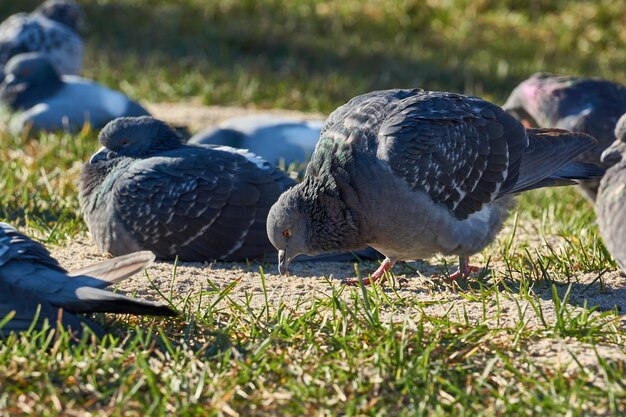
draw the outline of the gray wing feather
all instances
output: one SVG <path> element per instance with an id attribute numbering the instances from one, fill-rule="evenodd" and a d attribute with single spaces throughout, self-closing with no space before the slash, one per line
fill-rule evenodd
<path id="1" fill-rule="evenodd" d="M 407 97 L 397 104 L 392 115 L 384 120 L 378 133 L 379 148 L 378 157 L 385 161 L 396 175 L 405 180 L 411 189 L 425 192 L 437 203 L 444 204 L 458 219 L 464 219 L 497 197 L 501 187 L 506 186 L 508 181 L 513 181 L 528 140 L 522 126 L 496 106 L 481 99 L 448 93 L 423 92 Z"/>
<path id="2" fill-rule="evenodd" d="M 588 176 L 602 176 L 603 170 L 599 168 L 594 168 L 581 163 L 570 162 L 578 155 L 593 148 L 597 143 L 594 138 L 583 133 L 576 133 L 558 129 L 528 129 L 529 144 L 524 153 L 521 162 L 517 179 L 501 191 L 500 195 L 507 193 L 515 193 L 545 186 L 561 184 L 566 185 L 571 184 L 571 179 L 579 179 Z"/>
<path id="3" fill-rule="evenodd" d="M 242 156 L 212 149 L 194 147 L 170 152 L 164 158 L 150 158 L 136 162 L 119 178 L 113 190 L 117 210 L 127 231 L 144 247 L 148 248 L 161 258 L 172 258 L 177 255 L 184 260 L 237 259 L 257 257 L 273 251 L 265 232 L 265 220 L 270 207 L 284 190 L 284 175 L 277 181 L 273 171 L 269 172 Z"/>
<path id="4" fill-rule="evenodd" d="M 95 278 L 105 284 L 104 286 L 119 282 L 148 267 L 155 259 L 155 255 L 149 251 L 140 251 L 126 255 L 120 256 L 107 260 L 76 270 L 70 271 L 67 275 L 74 277 L 83 276 L 87 276 Z"/>
<path id="5" fill-rule="evenodd" d="M 65 272 L 56 259 L 52 258 L 48 250 L 41 244 L 29 238 L 7 223 L 0 222 L 0 267 L 4 265 L 8 262 L 16 258 L 31 261 L 57 271 Z"/>

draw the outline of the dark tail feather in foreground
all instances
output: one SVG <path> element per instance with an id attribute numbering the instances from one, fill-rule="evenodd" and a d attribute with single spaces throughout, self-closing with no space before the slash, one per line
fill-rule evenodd
<path id="1" fill-rule="evenodd" d="M 69 311 L 81 313 L 104 312 L 124 314 L 156 315 L 161 316 L 176 316 L 178 313 L 166 305 L 162 303 L 130 298 L 121 294 L 114 293 L 96 288 L 86 287 L 81 287 L 76 290 L 77 300 L 68 302 L 63 306 Z"/>
<path id="2" fill-rule="evenodd" d="M 60 325 L 72 333 L 77 339 L 81 339 L 84 327 L 88 327 L 99 338 L 103 337 L 105 332 L 98 324 L 86 318 L 77 316 L 52 305 L 35 294 L 3 281 L 0 281 L 0 323 L 9 313 L 13 317 L 0 328 L 0 339 L 14 332 L 21 332 L 26 331 L 32 327 L 40 330 L 47 320 L 51 328 L 56 328 Z"/>

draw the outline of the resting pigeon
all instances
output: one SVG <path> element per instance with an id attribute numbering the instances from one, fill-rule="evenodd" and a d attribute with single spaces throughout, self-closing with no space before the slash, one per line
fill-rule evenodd
<path id="1" fill-rule="evenodd" d="M 602 159 L 605 164 L 610 165 L 601 181 L 596 206 L 596 210 L 598 217 L 600 232 L 609 251 L 617 261 L 622 270 L 626 275 L 626 113 L 620 119 L 615 130 L 616 141 L 602 153 Z"/>
<path id="2" fill-rule="evenodd" d="M 498 107 L 479 98 L 449 93 L 398 89 L 372 92 L 355 98 L 331 113 L 324 127 L 303 181 L 282 195 L 270 211 L 267 223 L 268 236 L 278 250 L 279 272 L 283 274 L 294 257 L 303 253 L 309 254 L 360 249 L 367 244 L 387 256 L 371 279 L 376 282 L 396 261 L 428 257 L 437 253 L 461 255 L 461 275 L 468 272 L 467 257 L 483 249 L 495 238 L 514 202 L 511 194 L 539 187 L 572 183 L 576 179 L 603 173 L 600 168 L 570 161 L 594 146 L 595 140 L 588 135 L 553 129 L 525 129 L 518 121 Z"/>
<path id="3" fill-rule="evenodd" d="M 58 319 L 64 327 L 71 327 L 72 331 L 80 333 L 82 329 L 81 323 L 85 324 L 97 334 L 102 334 L 102 330 L 94 323 L 73 313 L 110 312 L 115 313 L 172 316 L 177 314 L 164 304 L 131 298 L 104 290 L 103 288 L 121 281 L 142 270 L 154 260 L 154 255 L 146 251 L 112 259 L 69 273 L 58 264 L 50 255 L 43 245 L 30 239 L 8 224 L 0 222 L 0 322 L 9 314 L 13 314 L 13 318 L 0 329 L 0 335 L 15 331 L 24 331 L 33 325 L 39 329 L 47 319 L 51 327 L 56 327 Z"/>
<path id="4" fill-rule="evenodd" d="M 167 124 L 151 117 L 115 119 L 100 132 L 99 140 L 104 147 L 93 156 L 83 169 L 80 182 L 80 201 L 85 220 L 100 250 L 118 255 L 138 250 L 152 250 L 160 259 L 178 259 L 188 261 L 221 260 L 242 260 L 260 258 L 274 251 L 267 237 L 265 222 L 269 209 L 283 191 L 295 182 L 265 161 L 247 152 L 230 148 L 189 145 Z"/>
<path id="5" fill-rule="evenodd" d="M 597 139 L 599 145 L 579 156 L 579 161 L 600 165 L 600 156 L 603 150 L 614 141 L 614 129 L 618 119 L 626 110 L 626 87 L 619 84 L 598 78 L 585 78 L 538 73 L 519 84 L 510 95 L 503 108 L 522 121 L 527 127 L 558 128 L 590 134 Z M 592 180 L 582 181 L 579 186 L 591 200 L 595 200 L 600 178 Z"/>
<path id="6" fill-rule="evenodd" d="M 10 58 L 21 53 L 34 52 L 40 52 L 46 56 L 60 74 L 72 74 L 77 75 L 81 73 L 83 56 L 83 42 L 79 33 L 83 23 L 82 11 L 77 3 L 71 0 L 49 0 L 41 4 L 32 14 L 20 13 L 10 16 L 0 24 L 0 70 L 7 63 Z"/>
<path id="7" fill-rule="evenodd" d="M 120 92 L 111 90 L 92 81 L 74 76 L 59 76 L 46 58 L 39 53 L 28 53 L 13 57 L 6 66 L 6 76 L 0 87 L 0 103 L 9 108 L 11 112 L 15 112 L 10 122 L 12 131 L 20 132 L 24 129 L 32 129 L 36 131 L 75 130 L 80 129 L 88 122 L 92 128 L 102 127 L 115 117 L 147 115 L 149 112 Z"/>
<path id="8" fill-rule="evenodd" d="M 224 121 L 216 128 L 207 129 L 193 136 L 189 141 L 190 143 L 223 145 L 247 149 L 251 152 L 276 165 L 282 160 L 287 167 L 293 163 L 301 163 L 307 161 L 312 154 L 318 139 L 324 120 L 302 120 L 269 114 L 260 114 L 235 117 Z"/>

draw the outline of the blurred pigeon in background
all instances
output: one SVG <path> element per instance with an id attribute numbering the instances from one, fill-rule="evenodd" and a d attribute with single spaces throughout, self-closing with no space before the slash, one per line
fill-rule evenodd
<path id="1" fill-rule="evenodd" d="M 112 259 L 69 273 L 51 256 L 45 247 L 22 234 L 8 224 L 0 222 L 0 323 L 8 314 L 13 317 L 0 328 L 0 336 L 15 331 L 24 331 L 31 327 L 41 328 L 46 320 L 53 329 L 59 324 L 81 335 L 83 324 L 90 328 L 98 335 L 103 335 L 103 330 L 93 322 L 73 313 L 109 312 L 113 313 L 173 316 L 177 314 L 164 304 L 131 298 L 104 290 L 105 287 L 123 280 L 147 267 L 154 259 L 154 255 L 148 251 L 132 253 L 126 256 Z"/>
<path id="2" fill-rule="evenodd" d="M 619 118 L 626 110 L 626 87 L 619 84 L 598 78 L 587 78 L 537 73 L 521 83 L 515 88 L 505 103 L 503 108 L 520 120 L 528 127 L 557 128 L 590 134 L 597 139 L 598 145 L 581 155 L 577 160 L 593 164 L 600 164 L 600 156 L 605 148 L 614 141 L 614 129 Z M 591 200 L 595 200 L 600 178 L 580 182 L 580 187 Z"/>
<path id="3" fill-rule="evenodd" d="M 37 131 L 49 131 L 62 130 L 73 131 L 80 130 L 87 123 L 93 128 L 101 127 L 118 116 L 137 116 L 149 114 L 145 109 L 122 93 L 107 88 L 92 81 L 75 76 L 59 76 L 50 63 L 43 55 L 36 53 L 16 55 L 7 63 L 4 81 L 0 85 L 0 103 L 14 113 L 9 123 L 11 131 L 19 133 L 26 129 Z"/>
<path id="4" fill-rule="evenodd" d="M 498 107 L 479 98 L 441 92 L 429 92 L 416 89 L 376 91 L 354 98 L 329 116 L 302 182 L 283 194 L 271 209 L 267 222 L 269 238 L 279 251 L 279 272 L 285 273 L 290 262 L 298 255 L 361 249 L 368 244 L 388 257 L 371 277 L 376 282 L 396 261 L 426 258 L 438 253 L 460 255 L 460 271 L 451 278 L 470 272 L 467 257 L 485 248 L 495 238 L 514 203 L 512 194 L 545 186 L 571 184 L 573 180 L 602 174 L 602 169 L 572 160 L 595 145 L 595 140 L 588 135 L 555 129 L 526 129 L 514 118 Z"/>
<path id="5" fill-rule="evenodd" d="M 602 159 L 605 164 L 611 166 L 607 170 L 601 181 L 596 204 L 600 232 L 609 251 L 616 260 L 625 275 L 626 273 L 626 113 L 619 120 L 615 130 L 616 141 L 602 153 Z"/>
<path id="6" fill-rule="evenodd" d="M 0 71 L 11 57 L 22 53 L 33 52 L 40 52 L 50 61 L 59 74 L 79 75 L 81 73 L 83 57 L 83 42 L 79 33 L 83 23 L 83 15 L 79 5 L 71 0 L 48 0 L 35 9 L 31 14 L 20 13 L 10 16 L 0 24 Z"/>
<path id="7" fill-rule="evenodd" d="M 324 120 L 305 120 L 269 114 L 259 114 L 234 117 L 223 122 L 216 128 L 211 128 L 196 134 L 190 139 L 188 143 L 223 145 L 246 149 L 277 166 L 283 160 L 286 167 L 293 163 L 300 164 L 309 160 L 317 143 Z"/>

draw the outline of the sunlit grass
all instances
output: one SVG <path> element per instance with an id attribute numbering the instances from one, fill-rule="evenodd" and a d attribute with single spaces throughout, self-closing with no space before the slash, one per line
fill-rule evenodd
<path id="1" fill-rule="evenodd" d="M 176 267 L 172 267 L 172 286 L 157 291 L 182 314 L 176 319 L 141 319 L 100 314 L 95 317 L 111 334 L 98 343 L 88 335 L 77 344 L 64 333 L 32 332 L 0 341 L 0 415 L 74 415 L 84 411 L 97 415 L 460 415 L 618 415 L 626 413 L 624 331 L 620 312 L 589 305 L 572 295 L 582 287 L 602 292 L 604 275 L 617 269 L 598 233 L 592 206 L 572 188 L 528 192 L 496 241 L 475 259 L 490 268 L 474 280 L 454 284 L 440 278 L 456 268 L 456 259 L 441 258 L 440 277 L 423 276 L 415 264 L 397 265 L 390 277 L 394 286 L 347 289 L 329 278 L 327 290 L 310 293 L 295 302 L 272 298 L 262 269 L 250 263 L 264 291 L 256 295 L 240 288 L 237 280 L 222 288 L 207 277 L 203 292 L 178 294 L 175 287 Z M 85 75 L 144 101 L 178 101 L 196 97 L 209 104 L 235 104 L 329 112 L 354 95 L 374 89 L 409 86 L 472 93 L 501 102 L 517 82 L 537 70 L 600 76 L 626 83 L 626 38 L 622 4 L 617 1 L 467 1 L 305 1 L 300 0 L 226 1 L 107 0 L 83 2 L 88 22 Z M 79 210 L 77 191 L 81 165 L 98 147 L 95 132 L 80 135 L 54 134 L 21 137 L 0 133 L 0 217 L 50 245 L 62 245 L 87 231 Z M 567 347 L 569 366 L 537 355 L 540 343 Z M 426 298 L 402 291 L 396 275 L 422 281 Z M 34 7 L 37 1 L 0 2 L 0 17 Z M 580 274 L 591 274 L 601 285 L 579 284 Z M 301 173 L 301 165 L 281 168 Z M 595 351 L 594 361 L 582 355 Z"/>
<path id="2" fill-rule="evenodd" d="M 254 104 L 262 108 L 275 107 L 329 112 L 355 95 L 371 90 L 396 87 L 414 87 L 470 93 L 501 102 L 518 82 L 536 71 L 599 76 L 626 83 L 626 55 L 618 52 L 626 49 L 626 29 L 623 24 L 623 5 L 618 0 L 533 2 L 479 0 L 422 1 L 360 0 L 331 1 L 273 0 L 253 1 L 153 0 L 149 1 L 107 0 L 95 2 L 82 1 L 87 19 L 85 75 L 115 88 L 120 88 L 137 99 L 149 101 L 175 101 L 190 97 L 201 97 L 206 104 Z M 0 17 L 34 7 L 38 0 L 0 3 Z"/>

